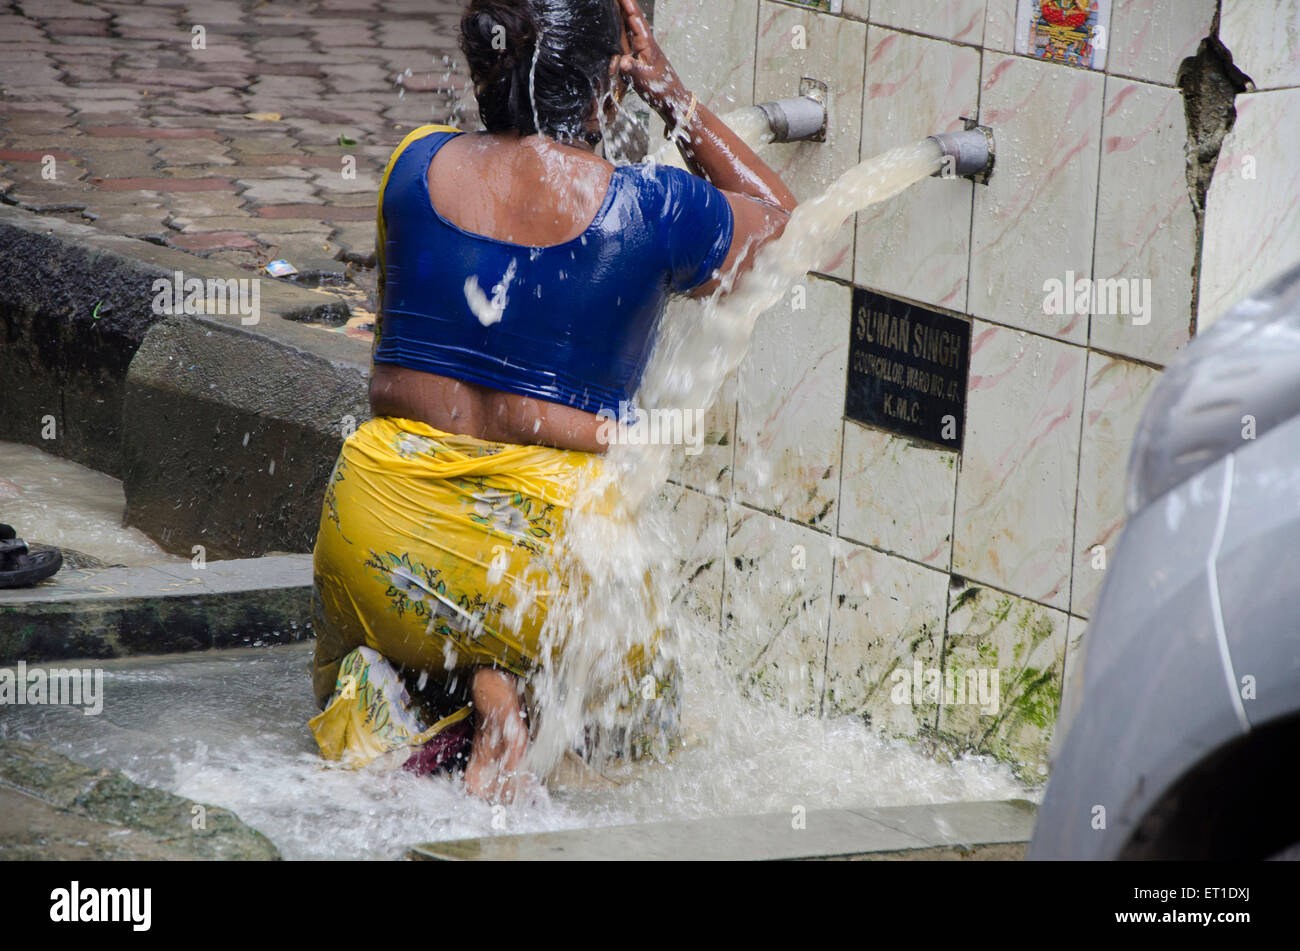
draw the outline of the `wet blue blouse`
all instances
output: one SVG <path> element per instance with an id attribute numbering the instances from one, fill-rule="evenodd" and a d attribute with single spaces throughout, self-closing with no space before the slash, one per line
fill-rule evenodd
<path id="1" fill-rule="evenodd" d="M 656 327 L 671 293 L 684 293 L 710 280 L 725 260 L 733 238 L 733 213 L 725 196 L 706 181 L 674 167 L 639 165 L 615 167 L 602 206 L 585 232 L 569 242 L 542 248 L 518 245 L 462 230 L 432 208 L 426 172 L 438 150 L 459 132 L 435 132 L 409 142 L 392 163 L 380 199 L 383 233 L 383 325 L 373 360 L 451 377 L 588 411 L 618 413 L 620 401 L 632 400 L 652 347 Z"/>

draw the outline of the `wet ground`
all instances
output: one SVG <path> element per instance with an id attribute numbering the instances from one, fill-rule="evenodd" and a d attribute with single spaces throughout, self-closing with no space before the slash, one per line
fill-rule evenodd
<path id="1" fill-rule="evenodd" d="M 32 544 L 48 544 L 90 556 L 86 568 L 100 563 L 132 566 L 183 561 L 162 551 L 148 536 L 136 529 L 121 527 L 125 499 L 121 481 L 30 446 L 0 442 L 0 521 L 12 525 L 20 537 Z M 70 567 L 82 566 L 75 555 L 64 557 Z"/>
<path id="2" fill-rule="evenodd" d="M 915 744 L 881 738 L 857 721 L 792 717 L 776 709 L 699 690 L 701 679 L 687 680 L 687 747 L 668 764 L 647 764 L 614 775 L 624 786 L 554 789 L 547 801 L 528 807 L 496 808 L 467 797 L 459 780 L 419 778 L 379 767 L 355 773 L 322 762 L 306 722 L 315 713 L 307 668 L 312 644 L 99 662 L 104 671 L 104 709 L 99 716 L 85 716 L 78 707 L 0 707 L 0 739 L 37 743 L 89 766 L 120 768 L 131 780 L 234 811 L 244 822 L 266 835 L 286 858 L 398 858 L 418 842 L 665 820 L 841 808 L 1031 798 L 1006 767 L 978 757 L 943 763 L 927 758 Z"/>

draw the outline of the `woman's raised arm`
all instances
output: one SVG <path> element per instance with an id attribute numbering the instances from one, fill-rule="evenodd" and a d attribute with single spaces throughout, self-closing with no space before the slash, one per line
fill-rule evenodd
<path id="1" fill-rule="evenodd" d="M 623 56 L 619 68 L 630 80 L 640 97 L 662 117 L 669 130 L 676 130 L 678 146 L 689 168 L 726 194 L 734 214 L 735 228 L 731 249 L 721 271 L 738 275 L 749 269 L 759 248 L 780 235 L 798 202 L 779 177 L 748 145 L 686 89 L 653 36 L 636 0 L 620 0 L 631 52 Z M 695 289 L 690 296 L 707 296 L 715 291 L 719 281 L 711 281 Z"/>

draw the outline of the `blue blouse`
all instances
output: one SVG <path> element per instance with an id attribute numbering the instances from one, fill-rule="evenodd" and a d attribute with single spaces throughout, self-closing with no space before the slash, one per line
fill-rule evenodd
<path id="1" fill-rule="evenodd" d="M 617 416 L 621 401 L 630 401 L 640 382 L 669 294 L 686 292 L 710 280 L 724 263 L 733 238 L 733 212 L 724 194 L 702 179 L 673 167 L 640 165 L 615 167 L 601 208 L 587 229 L 571 242 L 540 248 L 514 244 L 466 231 L 443 218 L 432 206 L 427 183 L 428 169 L 439 148 L 460 132 L 438 130 L 407 141 L 392 160 L 379 197 L 383 278 L 382 326 L 373 360 L 446 376 L 595 413 L 605 409 Z"/>

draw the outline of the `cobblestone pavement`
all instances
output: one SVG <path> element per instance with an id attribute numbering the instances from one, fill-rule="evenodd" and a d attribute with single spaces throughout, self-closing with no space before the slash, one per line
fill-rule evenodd
<path id="1" fill-rule="evenodd" d="M 10 204 L 254 269 L 282 257 L 302 271 L 354 272 L 362 286 L 373 286 L 375 197 L 379 176 L 392 149 L 408 131 L 422 123 L 456 121 L 474 109 L 455 35 L 464 0 L 244 0 L 136 0 L 132 2 L 21 0 L 0 7 L 0 195 Z"/>

